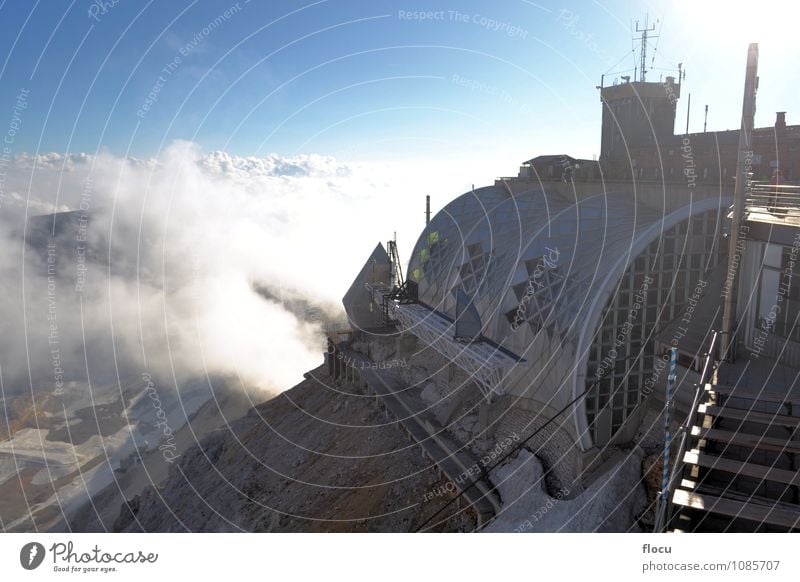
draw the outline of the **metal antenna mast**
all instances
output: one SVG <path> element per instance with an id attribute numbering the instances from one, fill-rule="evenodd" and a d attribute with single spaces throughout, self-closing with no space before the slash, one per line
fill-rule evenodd
<path id="1" fill-rule="evenodd" d="M 430 222 L 430 195 L 426 195 L 426 209 L 425 213 L 426 217 L 426 227 Z"/>
<path id="2" fill-rule="evenodd" d="M 391 265 L 391 278 L 390 285 L 393 287 L 403 287 L 404 283 L 404 279 L 397 244 L 397 237 L 395 231 L 393 239 L 388 241 L 387 247 Z"/>
<path id="3" fill-rule="evenodd" d="M 636 32 L 640 32 L 643 34 L 640 38 L 641 42 L 640 69 L 640 82 L 646 82 L 646 55 L 648 38 L 658 38 L 658 35 L 648 37 L 648 33 L 656 30 L 655 23 L 652 27 L 648 27 L 648 15 L 646 14 L 643 28 L 639 28 L 639 21 L 636 21 Z"/>

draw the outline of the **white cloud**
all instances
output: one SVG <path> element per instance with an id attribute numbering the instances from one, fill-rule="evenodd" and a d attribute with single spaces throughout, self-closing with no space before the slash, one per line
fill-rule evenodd
<path id="1" fill-rule="evenodd" d="M 207 371 L 239 374 L 245 382 L 272 390 L 288 388 L 323 357 L 318 330 L 252 290 L 254 283 L 269 286 L 277 295 L 300 296 L 329 310 L 340 308 L 340 299 L 378 240 L 385 241 L 399 230 L 403 252 L 409 252 L 424 224 L 424 195 L 431 192 L 439 203 L 462 192 L 469 177 L 433 163 L 408 166 L 395 164 L 352 165 L 319 155 L 239 157 L 221 151 L 203 155 L 196 144 L 177 141 L 153 159 L 123 158 L 106 153 L 18 155 L 8 169 L 2 213 L 6 237 L 22 231 L 21 215 L 27 203 L 29 215 L 89 207 L 93 219 L 91 237 L 102 264 L 89 268 L 83 293 L 83 331 L 77 294 L 73 291 L 76 275 L 74 234 L 62 235 L 59 259 L 58 323 L 64 360 L 75 374 L 84 368 L 83 332 L 86 336 L 89 368 L 117 365 L 137 372 L 145 366 L 168 375 L 174 370 L 180 379 Z M 0 271 L 0 292 L 15 299 L 1 306 L 8 330 L 1 339 L 4 374 L 25 360 L 29 349 L 33 378 L 52 378 L 46 340 L 46 267 L 26 250 L 26 277 L 23 291 L 21 246 L 12 241 Z M 23 298 L 27 317 L 27 330 L 20 329 Z"/>

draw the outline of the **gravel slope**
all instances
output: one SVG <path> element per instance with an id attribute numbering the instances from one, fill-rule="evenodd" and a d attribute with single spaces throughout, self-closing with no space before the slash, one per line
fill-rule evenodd
<path id="1" fill-rule="evenodd" d="M 388 422 L 373 400 L 351 385 L 330 385 L 322 367 L 310 371 L 308 380 L 254 408 L 228 428 L 216 431 L 186 452 L 157 493 L 151 486 L 123 506 L 114 528 L 118 531 L 172 532 L 177 531 L 284 531 L 337 532 L 410 531 L 449 499 L 442 495 L 425 502 L 426 494 L 442 484 L 435 471 L 399 429 Z M 469 531 L 475 526 L 471 519 L 461 512 L 442 526 L 447 531 Z"/>

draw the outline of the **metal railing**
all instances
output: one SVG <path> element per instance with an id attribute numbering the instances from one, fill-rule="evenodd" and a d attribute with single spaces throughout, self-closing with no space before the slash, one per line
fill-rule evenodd
<path id="1" fill-rule="evenodd" d="M 745 210 L 749 212 L 763 212 L 780 217 L 784 217 L 790 214 L 800 215 L 800 184 L 794 183 L 786 183 L 774 184 L 763 182 L 752 182 L 745 201 Z"/>
<path id="2" fill-rule="evenodd" d="M 513 356 L 493 345 L 483 341 L 464 343 L 455 339 L 455 324 L 437 312 L 417 303 L 403 303 L 388 296 L 388 289 L 377 285 L 365 284 L 365 289 L 372 294 L 373 303 L 385 311 L 386 318 L 399 324 L 401 328 L 417 337 L 424 345 L 429 346 L 465 372 L 475 382 L 485 398 L 490 401 L 496 396 L 504 395 L 503 380 L 510 370 L 524 360 Z"/>
<path id="3" fill-rule="evenodd" d="M 715 366 L 717 343 L 719 333 L 714 330 L 708 351 L 705 355 L 705 360 L 699 381 L 696 385 L 695 394 L 689 411 L 684 421 L 676 431 L 673 441 L 680 436 L 680 442 L 667 485 L 666 490 L 660 493 L 666 493 L 667 502 L 657 508 L 654 532 L 663 532 L 673 517 L 670 515 L 671 497 L 677 481 L 683 472 L 684 464 L 684 457 L 689 436 L 702 394 Z"/>

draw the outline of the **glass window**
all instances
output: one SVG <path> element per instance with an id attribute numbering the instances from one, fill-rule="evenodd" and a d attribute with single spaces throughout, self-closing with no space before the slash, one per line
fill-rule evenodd
<path id="1" fill-rule="evenodd" d="M 781 268 L 783 255 L 783 247 L 780 245 L 765 243 L 764 256 L 763 265 L 775 268 Z"/>
<path id="2" fill-rule="evenodd" d="M 771 330 L 775 322 L 776 312 L 773 308 L 777 302 L 778 283 L 780 274 L 778 270 L 765 267 L 762 269 L 758 310 L 758 327 L 765 330 Z"/>
<path id="3" fill-rule="evenodd" d="M 779 337 L 796 341 L 800 341 L 800 326 L 796 325 L 800 307 L 800 281 L 796 281 L 790 263 L 796 259 L 792 257 L 790 248 L 767 243 L 765 251 L 765 265 L 761 270 L 756 320 L 756 326 L 762 330 L 773 333 Z M 783 268 L 779 270 L 766 265 L 775 263 L 778 254 Z"/>
<path id="4" fill-rule="evenodd" d="M 612 398 L 611 422 L 592 426 L 591 431 L 595 444 L 602 444 L 608 441 L 634 411 L 642 399 L 641 388 L 652 374 L 655 365 L 654 342 L 649 336 L 683 311 L 698 279 L 704 276 L 700 269 L 713 269 L 720 261 L 720 246 L 714 243 L 716 225 L 719 220 L 719 213 L 714 211 L 680 224 L 662 233 L 661 237 L 650 244 L 647 251 L 632 260 L 627 272 L 621 279 L 618 291 L 610 300 L 604 311 L 602 328 L 596 336 L 592 350 L 599 355 L 591 361 L 600 368 L 599 357 L 607 355 L 612 346 L 618 351 L 618 360 L 629 359 L 613 363 L 606 371 L 612 378 L 604 378 L 602 391 L 599 387 L 592 393 L 594 397 L 586 402 L 587 414 L 590 423 L 598 417 L 600 409 Z M 639 310 L 635 323 L 625 338 L 627 345 L 619 346 L 613 344 L 622 323 L 626 321 L 634 296 L 642 288 L 645 273 L 652 278 L 646 297 L 646 305 Z M 685 239 L 691 233 L 700 240 L 696 245 L 684 247 Z M 800 285 L 798 285 L 796 303 L 800 306 Z M 594 376 L 587 376 L 587 387 L 595 380 Z M 784 327 L 792 327 L 789 321 L 783 321 Z M 648 266 L 653 270 L 645 271 Z"/>

